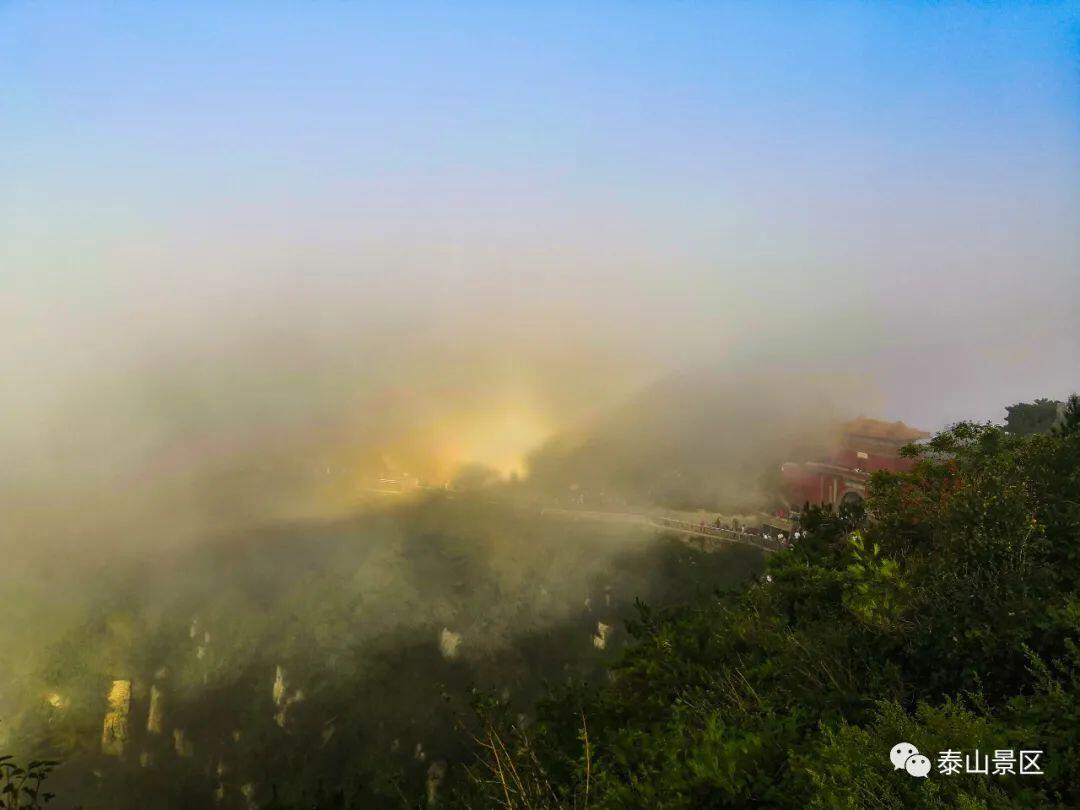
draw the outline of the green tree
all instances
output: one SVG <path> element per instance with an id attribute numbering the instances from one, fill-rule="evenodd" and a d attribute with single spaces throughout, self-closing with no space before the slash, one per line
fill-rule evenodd
<path id="1" fill-rule="evenodd" d="M 1018 403 L 1007 407 L 1006 430 L 1011 434 L 1020 436 L 1049 431 L 1058 419 L 1060 414 L 1061 402 L 1044 398 L 1040 398 L 1031 403 Z"/>
<path id="2" fill-rule="evenodd" d="M 1061 414 L 1061 418 L 1055 426 L 1058 431 L 1064 435 L 1075 433 L 1080 430 L 1080 395 L 1073 393 L 1068 399 Z"/>

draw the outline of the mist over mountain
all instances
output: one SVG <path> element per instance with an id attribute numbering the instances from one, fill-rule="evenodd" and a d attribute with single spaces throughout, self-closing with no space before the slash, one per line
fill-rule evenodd
<path id="1" fill-rule="evenodd" d="M 494 502 L 480 494 L 382 503 L 344 520 L 285 522 L 104 566 L 81 591 L 82 605 L 47 643 L 19 644 L 24 660 L 0 698 L 0 742 L 8 750 L 48 755 L 64 762 L 53 781 L 65 796 L 89 808 L 132 808 L 152 805 L 244 807 L 246 801 L 309 800 L 320 781 L 347 787 L 351 800 L 373 802 L 420 795 L 432 764 L 465 756 L 460 730 L 474 688 L 491 691 L 523 709 L 543 693 L 544 684 L 592 676 L 626 644 L 625 623 L 637 598 L 659 605 L 744 578 L 761 565 L 761 553 L 747 548 L 709 555 L 634 526 L 576 521 L 572 515 L 546 515 L 528 503 Z M 107 697 L 118 682 L 123 685 L 123 709 L 112 722 Z M 113 742 L 102 745 L 102 720 Z"/>
<path id="2" fill-rule="evenodd" d="M 785 372 L 783 367 L 748 369 L 730 363 L 667 376 L 594 419 L 549 440 L 529 456 L 529 485 L 569 502 L 614 503 L 734 512 L 752 511 L 773 502 L 776 490 L 775 474 L 784 460 L 816 458 L 829 447 L 837 420 L 852 413 L 851 401 L 842 410 L 837 401 L 845 394 L 842 381 Z"/>
<path id="3" fill-rule="evenodd" d="M 495 697 L 523 730 L 545 686 L 619 679 L 608 665 L 625 643 L 637 598 L 661 607 L 754 581 L 765 560 L 761 548 L 701 548 L 704 532 L 669 536 L 659 511 L 751 512 L 772 509 L 781 462 L 820 458 L 838 421 L 865 414 L 934 430 L 959 419 L 997 419 L 1000 406 L 1036 395 L 1062 401 L 1075 386 L 1080 267 L 1080 92 L 1075 4 L 564 3 L 138 2 L 0 0 L 0 649 L 0 783 L 7 756 L 56 759 L 64 800 L 91 810 L 321 808 L 330 783 L 358 807 L 436 804 L 430 789 L 467 750 L 457 725 L 470 700 Z M 1048 401 L 1015 412 L 1012 428 L 1038 435 Z M 713 628 L 688 642 L 691 651 L 720 637 Z"/>

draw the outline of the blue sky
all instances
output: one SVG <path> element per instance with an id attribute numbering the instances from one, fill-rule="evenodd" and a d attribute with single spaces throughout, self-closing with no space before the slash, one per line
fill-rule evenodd
<path id="1" fill-rule="evenodd" d="M 114 351 L 117 344 L 182 343 L 193 329 L 223 342 L 286 306 L 302 332 L 313 321 L 344 319 L 344 301 L 368 320 L 389 317 L 468 342 L 490 328 L 508 336 L 507 361 L 549 368 L 534 355 L 552 323 L 571 324 L 576 340 L 603 359 L 622 354 L 641 358 L 641 377 L 720 356 L 760 356 L 863 375 L 888 413 L 934 424 L 963 416 L 996 417 L 1003 403 L 1040 394 L 1063 396 L 1074 383 L 1080 267 L 1080 3 L 814 3 L 630 2 L 617 3 L 25 2 L 0 2 L 0 263 L 14 351 L 66 356 L 87 332 L 117 334 L 92 351 Z M 667 325 L 640 335 L 643 313 Z"/>

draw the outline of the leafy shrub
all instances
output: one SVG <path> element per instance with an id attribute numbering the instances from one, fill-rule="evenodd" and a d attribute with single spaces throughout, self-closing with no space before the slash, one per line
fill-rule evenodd
<path id="1" fill-rule="evenodd" d="M 55 798 L 54 794 L 44 790 L 42 786 L 57 763 L 49 760 L 35 760 L 22 767 L 12 761 L 12 756 L 0 756 L 0 807 L 4 810 L 39 810 Z"/>

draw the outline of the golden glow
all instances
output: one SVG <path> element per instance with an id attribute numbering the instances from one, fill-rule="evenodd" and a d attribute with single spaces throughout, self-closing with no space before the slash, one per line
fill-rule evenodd
<path id="1" fill-rule="evenodd" d="M 458 413 L 445 415 L 417 428 L 410 435 L 378 449 L 376 469 L 371 468 L 372 458 L 357 468 L 358 478 L 368 482 L 362 486 L 372 486 L 372 476 L 377 473 L 402 479 L 408 472 L 409 478 L 437 486 L 452 481 L 465 466 L 478 465 L 491 469 L 504 478 L 526 473 L 526 456 L 552 433 L 552 429 L 532 408 L 504 406 L 480 413 Z"/>
<path id="2" fill-rule="evenodd" d="M 525 411 L 508 411 L 463 421 L 444 445 L 441 461 L 443 466 L 456 467 L 466 464 L 480 464 L 494 469 L 504 476 L 525 474 L 525 461 L 527 454 L 544 440 L 550 432 L 535 414 Z"/>

